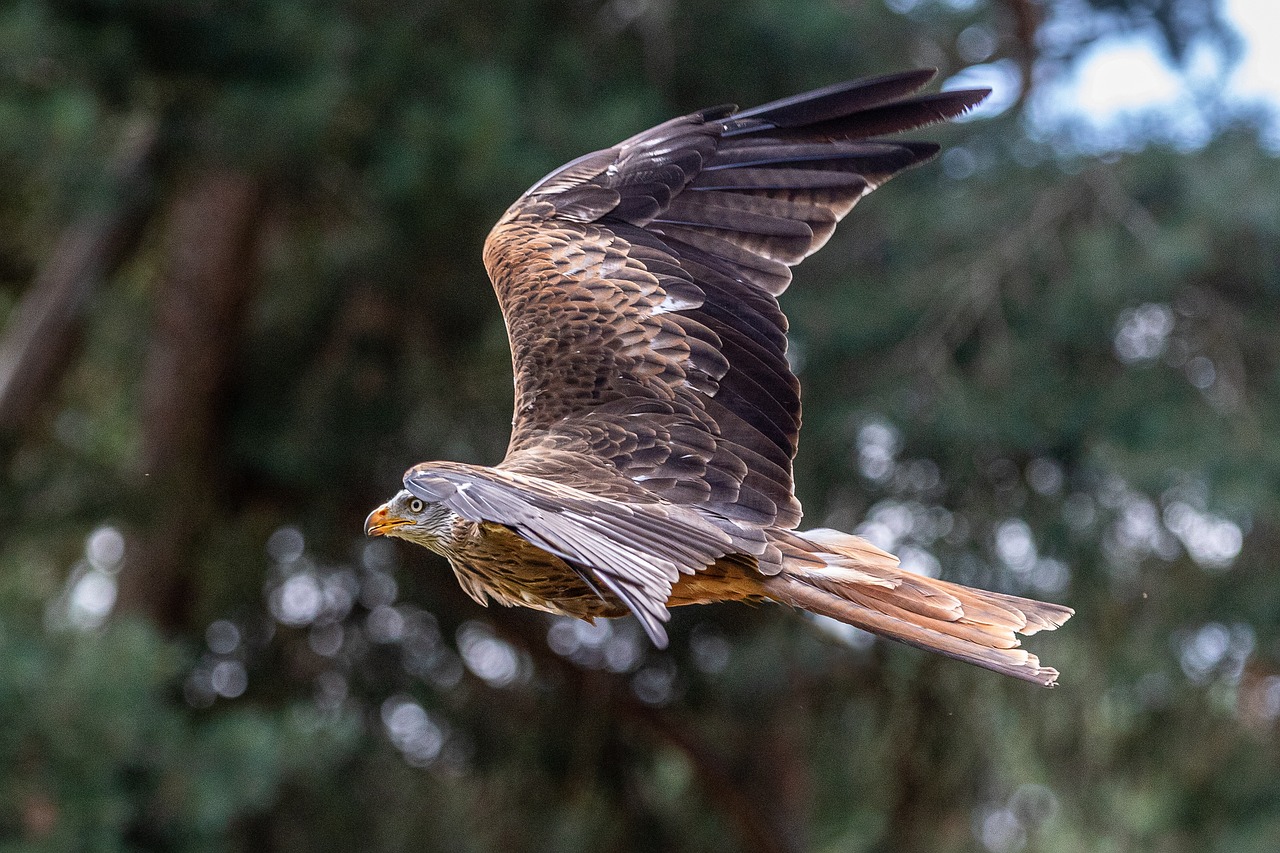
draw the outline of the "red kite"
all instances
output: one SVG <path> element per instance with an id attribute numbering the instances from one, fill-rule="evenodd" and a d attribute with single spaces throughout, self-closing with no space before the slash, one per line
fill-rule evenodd
<path id="1" fill-rule="evenodd" d="M 836 85 L 743 111 L 721 106 L 673 119 L 610 148 L 583 156 L 545 177 L 509 208 L 485 241 L 484 259 L 508 329 L 514 370 L 515 414 L 507 456 L 495 468 L 443 461 L 418 464 L 405 473 L 403 490 L 368 516 L 365 533 L 404 538 L 444 555 L 471 597 L 584 618 L 635 615 L 655 645 L 665 648 L 670 606 L 731 600 L 783 602 L 901 641 L 1046 686 L 1059 674 L 1019 647 L 1017 635 L 1057 628 L 1073 613 L 1069 608 L 923 577 L 898 568 L 898 559 L 858 537 L 832 530 L 797 531 L 802 512 L 791 481 L 800 423 L 799 385 L 786 360 L 786 320 L 777 303 L 797 263 L 820 248 L 857 201 L 898 172 L 934 157 L 937 144 L 880 138 L 959 116 L 986 97 L 986 89 L 914 95 L 936 72 L 921 70 Z"/>

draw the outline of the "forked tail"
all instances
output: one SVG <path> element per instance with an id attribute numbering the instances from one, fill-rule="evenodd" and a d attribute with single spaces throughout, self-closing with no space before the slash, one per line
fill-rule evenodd
<path id="1" fill-rule="evenodd" d="M 919 575 L 900 569 L 896 558 L 856 536 L 824 529 L 800 533 L 784 532 L 777 543 L 785 555 L 783 571 L 765 580 L 765 590 L 774 600 L 832 618 L 883 636 L 1047 687 L 1055 686 L 1059 673 L 1051 667 L 1042 666 L 1035 655 L 1019 648 L 1018 636 L 1059 628 L 1074 612 L 1071 608 L 1005 594 L 985 591 Z"/>

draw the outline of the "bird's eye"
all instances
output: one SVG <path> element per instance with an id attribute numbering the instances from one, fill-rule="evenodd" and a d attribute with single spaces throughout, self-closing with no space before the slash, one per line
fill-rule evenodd
<path id="1" fill-rule="evenodd" d="M 422 500 L 415 498 L 409 502 L 408 507 L 412 513 L 418 513 L 422 512 L 425 506 Z"/>

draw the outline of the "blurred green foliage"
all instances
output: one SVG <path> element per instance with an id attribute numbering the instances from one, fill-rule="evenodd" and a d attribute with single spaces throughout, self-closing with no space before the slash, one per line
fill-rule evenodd
<path id="1" fill-rule="evenodd" d="M 561 163 L 681 112 L 733 99 L 747 105 L 854 76 L 927 64 L 958 72 L 957 34 L 980 27 L 998 59 L 1035 51 L 1017 35 L 1024 2 L 583 2 L 154 2 L 150 0 L 15 0 L 0 8 L 0 316 L 11 323 L 73 224 L 119 204 L 114 152 L 137 124 L 155 128 L 157 150 L 147 222 L 89 299 L 59 382 L 0 447 L 0 842 L 3 850 L 371 850 L 1268 851 L 1280 835 L 1280 593 L 1272 565 L 1280 546 L 1280 219 L 1280 171 L 1248 125 L 1225 122 L 1200 150 L 1149 148 L 1102 162 L 1080 157 L 1028 130 L 1022 111 L 927 132 L 953 151 L 866 199 L 784 298 L 807 409 L 796 478 L 810 525 L 856 529 L 947 578 L 1063 601 L 1079 611 L 1065 629 L 1030 643 L 1064 678 L 1051 693 L 856 635 L 834 635 L 778 608 L 714 607 L 676 613 L 670 650 L 656 653 L 628 621 L 592 628 L 523 612 L 479 610 L 435 557 L 360 539 L 360 521 L 413 462 L 440 457 L 490 463 L 502 455 L 510 415 L 509 352 L 478 256 L 487 228 L 526 186 Z M 249 300 L 226 350 L 206 433 L 174 491 L 157 490 L 142 463 L 167 434 L 152 425 L 162 293 L 217 232 L 183 233 L 172 224 L 204 175 L 236 174 L 256 188 Z M 1090 3 L 1130 27 L 1155 25 L 1177 58 L 1198 38 L 1228 46 L 1213 1 Z M 162 576 L 180 578 L 181 609 L 124 580 L 178 521 L 193 532 L 172 548 Z M 1064 64 L 1088 41 L 1037 46 Z"/>
<path id="2" fill-rule="evenodd" d="M 5 768 L 1 821 L 7 849 L 70 850 L 223 849 L 229 823 L 240 816 L 270 807 L 290 779 L 335 772 L 352 748 L 359 722 L 349 718 L 321 719 L 312 707 L 299 703 L 268 710 L 246 706 L 203 718 L 189 713 L 175 691 L 189 665 L 185 655 L 142 623 L 123 620 L 88 637 L 59 631 L 46 632 L 9 613 L 0 642 L 5 665 L 0 672 L 0 751 Z M 29 843 L 16 842 L 25 834 Z"/>

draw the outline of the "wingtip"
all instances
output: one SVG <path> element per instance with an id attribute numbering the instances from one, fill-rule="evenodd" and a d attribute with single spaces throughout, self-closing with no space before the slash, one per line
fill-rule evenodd
<path id="1" fill-rule="evenodd" d="M 979 89 L 968 89 L 950 90 L 916 96 L 904 103 L 910 103 L 925 110 L 918 118 L 923 119 L 916 127 L 952 120 L 969 113 L 991 94 L 989 87 Z"/>
<path id="2" fill-rule="evenodd" d="M 761 122 L 771 127 L 784 128 L 816 123 L 840 116 L 886 106 L 916 93 L 937 76 L 938 69 L 928 67 L 844 81 L 744 110 L 735 114 L 725 130 L 730 134 L 758 129 Z"/>
<path id="3" fill-rule="evenodd" d="M 962 112 L 957 115 L 967 112 L 975 107 L 993 93 L 991 88 L 985 88 L 964 89 L 944 90 L 937 95 L 950 98 L 961 106 Z"/>
<path id="4" fill-rule="evenodd" d="M 645 619 L 639 619 L 641 625 L 652 644 L 658 651 L 665 650 L 669 644 L 669 638 L 664 626 L 660 623 Z"/>

